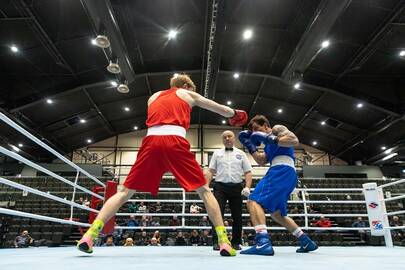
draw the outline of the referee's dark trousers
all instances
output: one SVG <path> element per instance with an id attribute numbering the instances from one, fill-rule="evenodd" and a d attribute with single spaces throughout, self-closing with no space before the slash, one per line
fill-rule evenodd
<path id="1" fill-rule="evenodd" d="M 220 209 L 222 217 L 224 218 L 225 209 L 227 201 L 229 202 L 229 207 L 231 211 L 232 221 L 232 239 L 231 241 L 232 245 L 241 245 L 242 225 L 242 207 L 243 199 L 241 193 L 243 187 L 243 183 L 229 183 L 215 182 L 214 180 L 213 185 L 214 195 L 218 202 Z M 213 233 L 213 241 L 214 245 L 217 244 L 218 239 L 214 228 Z"/>

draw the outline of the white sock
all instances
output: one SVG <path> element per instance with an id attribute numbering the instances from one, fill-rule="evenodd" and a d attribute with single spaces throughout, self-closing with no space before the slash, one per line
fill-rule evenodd
<path id="1" fill-rule="evenodd" d="M 301 228 L 297 228 L 292 234 L 298 238 L 304 234 L 304 233 Z"/>
<path id="2" fill-rule="evenodd" d="M 263 234 L 267 233 L 266 225 L 264 224 L 261 224 L 254 226 L 256 233 L 260 233 Z"/>

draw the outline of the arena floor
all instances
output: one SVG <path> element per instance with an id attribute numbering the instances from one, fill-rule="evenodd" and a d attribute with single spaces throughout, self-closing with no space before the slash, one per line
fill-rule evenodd
<path id="1" fill-rule="evenodd" d="M 21 269 L 37 270 L 58 269 L 95 269 L 99 270 L 138 269 L 166 269 L 170 270 L 193 269 L 273 269 L 292 269 L 309 270 L 320 269 L 334 270 L 365 269 L 369 270 L 394 269 L 405 269 L 405 248 L 399 247 L 392 248 L 378 247 L 322 247 L 317 251 L 311 254 L 296 254 L 294 247 L 275 247 L 276 254 L 272 257 L 241 255 L 232 258 L 228 257 L 220 257 L 219 254 L 206 247 L 109 247 L 97 248 L 91 256 L 79 252 L 73 247 L 54 248 L 0 249 L 0 269 L 8 270 Z"/>

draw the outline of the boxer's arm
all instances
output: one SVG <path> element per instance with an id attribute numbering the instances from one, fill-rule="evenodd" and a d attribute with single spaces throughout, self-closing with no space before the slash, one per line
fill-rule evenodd
<path id="1" fill-rule="evenodd" d="M 272 129 L 272 133 L 278 137 L 278 145 L 280 146 L 287 147 L 298 146 L 299 142 L 299 141 L 296 135 L 292 132 L 287 129 L 288 128 L 282 125 L 275 125 Z"/>
<path id="2" fill-rule="evenodd" d="M 223 105 L 220 104 L 216 102 L 206 98 L 197 93 L 191 91 L 187 91 L 187 92 L 190 97 L 192 101 L 192 105 L 200 107 L 216 113 L 228 118 L 234 116 L 235 113 L 233 109 L 227 106 Z"/>
<path id="3" fill-rule="evenodd" d="M 262 166 L 266 165 L 268 161 L 267 162 L 267 158 L 264 152 L 259 152 L 257 151 L 251 154 L 253 158 L 258 164 Z"/>

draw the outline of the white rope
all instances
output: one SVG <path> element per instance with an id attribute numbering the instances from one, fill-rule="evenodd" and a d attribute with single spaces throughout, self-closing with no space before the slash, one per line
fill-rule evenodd
<path id="1" fill-rule="evenodd" d="M 47 174 L 48 175 L 65 183 L 73 187 L 75 187 L 87 193 L 100 199 L 104 200 L 104 197 L 101 196 L 91 191 L 64 178 L 50 171 L 35 163 L 34 163 L 18 154 L 14 152 L 8 150 L 3 147 L 0 146 L 0 152 L 13 158 L 29 166 Z"/>
<path id="2" fill-rule="evenodd" d="M 0 213 L 3 214 L 17 216 L 28 218 L 32 218 L 35 219 L 48 221 L 65 224 L 76 225 L 86 227 L 90 227 L 91 225 L 87 223 L 83 223 L 69 220 L 67 220 L 56 218 L 40 215 L 24 212 L 9 209 L 3 208 L 0 207 Z"/>
<path id="3" fill-rule="evenodd" d="M 398 215 L 405 214 L 405 210 L 401 210 L 401 211 L 390 212 L 385 215 L 389 216 Z"/>
<path id="4" fill-rule="evenodd" d="M 405 179 L 400 179 L 400 180 L 385 184 L 378 186 L 378 188 L 385 188 L 393 185 L 397 185 L 400 184 L 405 183 Z"/>
<path id="5" fill-rule="evenodd" d="M 0 178 L 0 183 L 11 186 L 15 188 L 35 194 L 44 197 L 63 203 L 68 205 L 75 206 L 84 210 L 98 213 L 99 211 L 80 204 L 66 200 L 64 199 L 36 189 L 5 179 L 1 177 Z"/>
<path id="6" fill-rule="evenodd" d="M 139 227 L 132 227 L 120 226 L 116 226 L 115 229 L 130 230 L 177 230 L 181 229 L 188 230 L 194 230 L 192 229 L 199 230 L 212 229 L 212 227 L 204 226 L 161 226 Z M 363 228 L 343 227 L 330 227 L 326 228 L 322 227 L 301 227 L 301 229 L 306 230 L 326 231 L 331 230 L 341 231 L 346 231 L 350 230 L 355 231 L 364 231 L 369 230 L 371 229 L 367 227 Z M 286 230 L 286 228 L 282 227 L 265 227 L 269 230 Z M 245 227 L 244 225 L 243 230 L 254 230 L 254 227 Z M 232 229 L 232 227 L 228 226 L 230 227 L 225 227 L 228 229 Z"/>
<path id="7" fill-rule="evenodd" d="M 405 199 L 405 195 L 400 195 L 402 196 L 397 196 L 389 198 L 386 198 L 382 200 L 386 202 L 400 199 Z"/>
<path id="8" fill-rule="evenodd" d="M 16 123 L 9 118 L 4 114 L 0 112 L 0 119 L 4 121 L 4 122 L 30 139 L 43 148 L 47 150 L 60 159 L 69 165 L 96 182 L 105 188 L 105 184 L 75 164 L 69 160 L 52 148 L 34 136 Z"/>
<path id="9" fill-rule="evenodd" d="M 175 203 L 184 203 L 182 202 L 191 203 L 202 203 L 203 201 L 199 199 L 193 200 L 186 200 L 176 199 L 172 200 L 166 199 L 158 200 L 160 199 L 130 199 L 132 200 L 128 200 L 128 202 L 154 202 Z M 328 200 L 309 200 L 305 203 L 316 204 L 365 204 L 365 201 L 359 200 L 336 201 Z M 289 200 L 288 203 L 295 204 L 303 204 L 304 202 L 304 201 L 294 201 Z M 247 202 L 247 200 L 243 200 L 243 202 Z"/>
<path id="10" fill-rule="evenodd" d="M 385 229 L 396 230 L 400 230 L 405 229 L 405 226 L 396 226 L 394 227 L 385 227 Z"/>
<path id="11" fill-rule="evenodd" d="M 208 214 L 206 213 L 193 214 L 189 213 L 116 213 L 116 216 L 132 216 L 139 217 L 143 216 L 160 217 L 170 217 L 174 216 L 185 217 L 199 217 L 208 216 Z M 367 217 L 367 214 L 307 214 L 308 217 L 322 217 L 320 216 L 329 217 L 359 217 L 359 216 L 363 217 Z M 286 216 L 295 217 L 305 217 L 305 214 L 289 214 Z M 244 217 L 250 217 L 249 213 L 245 213 L 241 215 Z M 231 217 L 231 214 L 224 214 L 225 217 Z M 271 215 L 269 214 L 265 214 L 266 217 L 271 217 Z"/>

